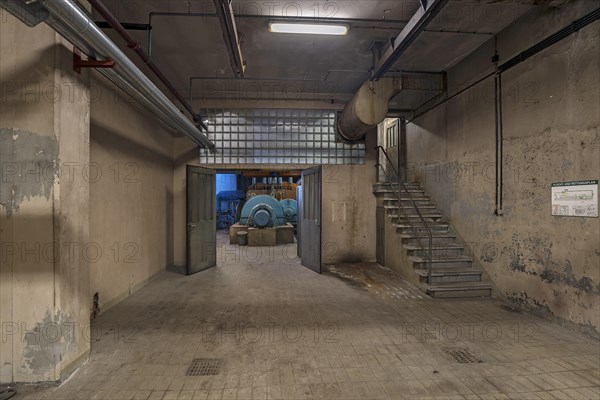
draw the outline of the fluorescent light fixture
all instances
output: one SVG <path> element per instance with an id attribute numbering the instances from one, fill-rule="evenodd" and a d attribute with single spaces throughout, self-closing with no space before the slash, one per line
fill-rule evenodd
<path id="1" fill-rule="evenodd" d="M 269 31 L 275 33 L 288 33 L 303 34 L 326 35 L 347 35 L 349 27 L 345 25 L 316 24 L 294 23 L 271 22 L 269 24 Z"/>

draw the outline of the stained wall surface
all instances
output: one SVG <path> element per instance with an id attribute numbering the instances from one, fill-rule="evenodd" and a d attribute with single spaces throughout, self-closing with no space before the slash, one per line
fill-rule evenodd
<path id="1" fill-rule="evenodd" d="M 99 74 L 95 72 L 92 77 L 92 85 L 94 96 L 91 106 L 90 195 L 90 239 L 97 251 L 92 256 L 90 267 L 90 300 L 97 292 L 101 313 L 141 287 L 173 264 L 173 164 L 172 155 L 174 139 L 172 133 L 155 118 L 152 114 Z"/>
<path id="2" fill-rule="evenodd" d="M 0 79 L 2 86 L 0 125 L 0 146 L 2 178 L 0 182 L 0 281 L 2 340 L 0 344 L 0 381 L 55 381 L 66 375 L 86 358 L 90 345 L 85 332 L 89 325 L 88 285 L 89 281 L 89 264 L 81 248 L 89 239 L 89 184 L 80 171 L 89 161 L 89 75 L 73 73 L 70 45 L 43 24 L 31 29 L 3 12 L 0 27 Z"/>
<path id="3" fill-rule="evenodd" d="M 571 218 L 551 216 L 551 183 L 558 182 L 598 179 L 600 175 L 600 146 L 599 135 L 600 113 L 600 32 L 596 22 L 504 73 L 502 77 L 504 147 L 504 216 L 495 216 L 495 115 L 493 78 L 486 80 L 408 124 L 408 152 L 410 173 L 422 183 L 457 232 L 469 245 L 478 265 L 486 271 L 498 289 L 496 295 L 519 307 L 580 325 L 594 334 L 600 330 L 600 222 L 598 218 Z M 559 9 L 537 9 L 529 13 L 498 35 L 498 52 L 502 63 L 590 10 L 594 2 L 572 2 Z M 493 70 L 494 41 L 491 40 L 448 72 L 448 87 L 457 91 Z"/>

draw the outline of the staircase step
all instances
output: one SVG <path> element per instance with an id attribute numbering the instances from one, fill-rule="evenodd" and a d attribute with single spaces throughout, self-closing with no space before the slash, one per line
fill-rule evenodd
<path id="1" fill-rule="evenodd" d="M 394 214 L 388 215 L 388 217 L 403 220 L 408 219 L 412 221 L 416 220 L 419 221 L 422 216 L 425 220 L 429 219 L 438 220 L 444 217 L 443 216 L 443 215 L 439 213 L 426 213 L 422 211 L 421 212 L 421 217 L 417 214 L 413 214 L 399 215 Z"/>
<path id="2" fill-rule="evenodd" d="M 414 202 L 409 200 L 403 200 L 400 205 L 391 203 L 385 204 L 384 203 L 384 207 L 387 207 L 392 210 L 401 208 L 406 211 L 406 210 L 410 210 L 414 211 L 415 204 L 419 209 L 423 208 L 425 209 L 428 207 L 435 207 L 435 204 L 429 200 L 415 200 Z"/>
<path id="3" fill-rule="evenodd" d="M 427 228 L 420 221 L 416 221 L 412 224 L 399 223 L 393 224 L 397 229 L 401 229 L 405 232 L 408 231 L 412 231 L 425 232 L 428 227 L 431 231 L 447 231 L 449 228 L 449 224 L 444 222 L 433 222 L 427 223 Z M 426 237 L 430 237 L 427 234 Z"/>
<path id="4" fill-rule="evenodd" d="M 401 183 L 395 182 L 392 183 L 388 182 L 379 182 L 374 185 L 379 186 L 399 186 L 400 184 Z M 404 186 L 409 187 L 421 187 L 420 183 L 416 182 L 406 182 L 405 181 Z"/>
<path id="5" fill-rule="evenodd" d="M 436 256 L 434 253 L 432 263 L 432 268 L 435 269 L 463 268 L 471 268 L 473 261 L 471 257 L 459 255 L 445 257 L 441 256 Z M 426 269 L 429 263 L 426 256 L 413 255 L 415 256 L 409 256 L 409 259 L 413 262 L 413 266 L 417 269 Z"/>
<path id="6" fill-rule="evenodd" d="M 407 202 L 413 201 L 417 202 L 418 201 L 430 201 L 430 196 L 418 195 L 420 196 L 411 196 L 401 195 L 400 200 L 400 201 Z M 397 196 L 392 200 L 387 200 L 390 201 L 395 201 L 397 202 L 399 200 Z"/>
<path id="7" fill-rule="evenodd" d="M 410 190 L 407 192 L 403 191 L 391 193 L 393 194 L 385 197 L 390 198 L 393 200 L 397 200 L 397 198 L 398 194 L 404 197 L 411 197 L 426 196 L 426 193 L 422 190 Z"/>
<path id="8" fill-rule="evenodd" d="M 432 251 L 458 250 L 464 250 L 465 246 L 461 244 L 455 243 L 448 243 L 446 244 L 437 244 L 439 245 L 434 244 Z M 418 244 L 407 244 L 403 246 L 409 251 L 429 251 L 428 243 L 424 243 L 422 246 Z"/>
<path id="9" fill-rule="evenodd" d="M 417 204 L 417 207 L 422 214 L 426 212 L 432 213 L 432 210 L 435 210 L 435 206 L 431 204 L 431 207 L 427 207 L 430 205 L 427 205 Z M 385 204 L 384 209 L 389 210 L 400 210 L 400 207 L 397 205 L 386 205 Z M 402 208 L 403 212 L 407 214 L 407 211 L 412 211 L 416 213 L 415 208 L 411 205 Z M 391 215 L 397 215 L 395 214 L 388 214 Z"/>
<path id="10" fill-rule="evenodd" d="M 448 268 L 450 269 L 439 270 L 433 269 L 431 277 L 432 278 L 431 285 L 447 283 L 470 282 L 481 282 L 482 275 L 482 271 L 465 268 Z M 427 283 L 428 275 L 427 269 L 416 269 L 415 271 L 420 278 L 421 283 Z"/>
<path id="11" fill-rule="evenodd" d="M 434 241 L 432 251 L 432 256 L 434 259 L 449 258 L 454 258 L 459 257 L 464 255 L 465 251 L 464 246 L 449 246 L 447 247 L 442 244 L 436 244 Z M 415 243 L 410 245 L 415 247 L 419 247 L 419 250 L 407 250 L 408 256 L 415 256 L 423 258 L 428 259 L 429 250 L 428 249 L 428 239 L 420 241 L 423 243 L 419 244 Z M 425 248 L 421 248 L 422 246 Z"/>
<path id="12" fill-rule="evenodd" d="M 482 282 L 461 282 L 459 283 L 450 283 L 430 285 L 425 283 L 421 284 L 420 288 L 433 298 L 463 298 L 486 297 L 491 296 L 492 285 L 490 283 Z"/>
<path id="13" fill-rule="evenodd" d="M 456 239 L 454 235 L 443 236 L 439 235 L 440 233 L 445 234 L 447 233 L 450 234 L 450 232 L 440 232 L 432 231 L 433 237 L 432 236 L 434 246 L 436 245 L 440 245 L 452 243 L 455 243 L 455 239 Z M 427 246 L 428 244 L 429 237 L 419 236 L 420 240 L 420 244 L 417 236 L 401 238 L 402 245 L 406 245 L 410 244 Z M 409 235 L 413 234 L 413 232 L 405 232 Z"/>

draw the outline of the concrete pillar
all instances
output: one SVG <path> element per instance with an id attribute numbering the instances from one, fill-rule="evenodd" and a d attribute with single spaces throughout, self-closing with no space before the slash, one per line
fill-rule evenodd
<path id="1" fill-rule="evenodd" d="M 0 80 L 1 84 L 0 149 L 1 178 L 0 183 L 0 317 L 1 329 L 0 352 L 0 382 L 57 381 L 70 372 L 89 353 L 89 259 L 94 256 L 94 246 L 89 244 L 89 112 L 89 71 L 79 75 L 72 71 L 72 46 L 44 24 L 31 29 L 2 10 L 0 14 Z"/>

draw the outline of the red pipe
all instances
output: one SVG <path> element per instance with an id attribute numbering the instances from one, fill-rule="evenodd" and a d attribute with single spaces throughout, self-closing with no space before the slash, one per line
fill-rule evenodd
<path id="1" fill-rule="evenodd" d="M 175 88 L 168 79 L 150 59 L 147 54 L 142 48 L 140 43 L 134 39 L 131 35 L 121 24 L 105 5 L 99 0 L 87 0 L 92 6 L 121 37 L 127 42 L 127 46 L 137 53 L 144 62 L 186 109 L 191 115 L 195 123 L 199 124 L 204 129 L 208 132 L 208 128 L 203 122 L 198 120 L 192 107 Z"/>

